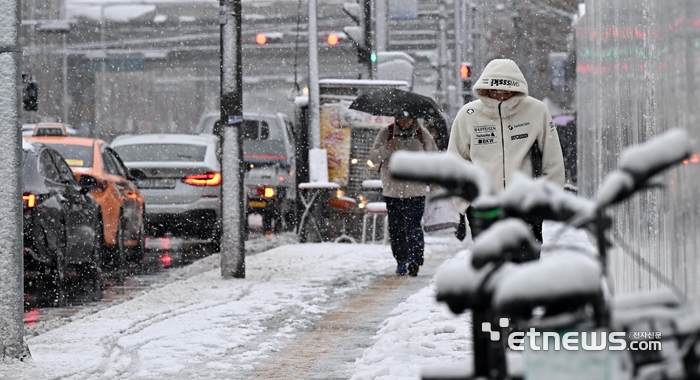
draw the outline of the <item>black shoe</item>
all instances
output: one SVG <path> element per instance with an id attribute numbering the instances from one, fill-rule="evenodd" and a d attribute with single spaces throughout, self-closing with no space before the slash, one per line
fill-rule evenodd
<path id="1" fill-rule="evenodd" d="M 465 240 L 466 234 L 466 225 L 465 216 L 464 214 L 460 214 L 460 221 L 456 231 L 455 232 L 456 237 L 461 241 Z"/>
<path id="2" fill-rule="evenodd" d="M 408 275 L 411 277 L 416 277 L 418 273 L 419 269 L 419 265 L 417 263 L 413 262 L 412 262 L 408 264 Z"/>
<path id="3" fill-rule="evenodd" d="M 398 276 L 402 276 L 406 275 L 407 271 L 406 264 L 404 263 L 398 263 L 397 266 L 396 273 Z"/>

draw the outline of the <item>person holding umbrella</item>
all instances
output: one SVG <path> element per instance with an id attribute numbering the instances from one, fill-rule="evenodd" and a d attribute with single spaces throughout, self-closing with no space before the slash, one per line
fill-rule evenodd
<path id="1" fill-rule="evenodd" d="M 565 178 L 562 151 L 556 128 L 547 107 L 540 101 L 528 95 L 528 85 L 521 71 L 515 62 L 509 59 L 495 59 L 487 64 L 473 89 L 477 99 L 463 106 L 458 113 L 453 123 L 447 150 L 486 169 L 491 177 L 494 191 L 499 194 L 508 187 L 512 174 L 518 170 L 532 177 L 544 176 L 549 180 L 563 187 Z M 455 204 L 462 214 L 466 215 L 472 227 L 474 220 L 474 208 L 461 199 L 455 199 Z M 542 220 L 530 223 L 534 234 L 541 243 L 542 239 Z M 457 232 L 458 238 L 463 239 L 465 234 L 465 226 L 462 222 Z M 472 236 L 476 232 L 472 228 Z"/>
<path id="2" fill-rule="evenodd" d="M 402 276 L 407 274 L 412 277 L 417 276 L 420 267 L 424 261 L 424 236 L 421 224 L 425 205 L 426 185 L 413 182 L 399 181 L 392 178 L 387 167 L 390 156 L 397 150 L 418 151 L 429 151 L 433 152 L 438 150 L 435 141 L 429 131 L 420 125 L 411 111 L 401 111 L 395 115 L 395 122 L 381 129 L 378 133 L 370 152 L 369 159 L 380 172 L 382 184 L 382 191 L 387 207 L 389 236 L 391 244 L 392 253 L 397 262 L 396 274 Z"/>

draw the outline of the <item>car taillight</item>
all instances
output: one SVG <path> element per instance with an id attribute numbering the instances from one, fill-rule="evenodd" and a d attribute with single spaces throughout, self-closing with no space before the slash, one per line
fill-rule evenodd
<path id="1" fill-rule="evenodd" d="M 103 179 L 99 179 L 97 182 L 97 186 L 91 189 L 91 192 L 100 193 L 106 191 L 108 187 L 109 183 L 108 181 Z"/>
<path id="2" fill-rule="evenodd" d="M 275 189 L 271 187 L 259 187 L 261 188 L 256 188 L 252 189 L 251 193 L 255 196 L 259 197 L 272 198 L 275 196 Z"/>
<path id="3" fill-rule="evenodd" d="M 216 186 L 220 185 L 221 181 L 221 174 L 216 172 L 213 172 L 204 174 L 194 175 L 188 176 L 182 179 L 182 182 L 189 185 L 198 186 Z"/>
<path id="4" fill-rule="evenodd" d="M 23 194 L 23 203 L 24 207 L 29 208 L 34 208 L 36 205 L 36 195 L 32 194 Z"/>

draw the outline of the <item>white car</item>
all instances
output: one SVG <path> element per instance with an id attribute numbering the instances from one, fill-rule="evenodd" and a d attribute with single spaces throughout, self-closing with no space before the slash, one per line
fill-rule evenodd
<path id="1" fill-rule="evenodd" d="M 162 236 L 168 233 L 180 237 L 209 240 L 214 250 L 219 251 L 222 231 L 220 194 L 221 176 L 220 166 L 216 155 L 219 142 L 218 137 L 210 135 L 172 134 L 119 135 L 110 145 L 119 155 L 128 168 L 142 170 L 147 177 L 136 182 L 145 199 L 148 236 Z"/>

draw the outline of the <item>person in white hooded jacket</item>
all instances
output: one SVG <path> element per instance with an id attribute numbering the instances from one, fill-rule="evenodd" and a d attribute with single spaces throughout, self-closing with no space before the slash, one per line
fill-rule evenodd
<path id="1" fill-rule="evenodd" d="M 556 128 L 549 111 L 542 102 L 528 95 L 528 85 L 521 71 L 515 62 L 509 59 L 495 59 L 487 64 L 478 80 L 472 88 L 477 99 L 463 106 L 458 113 L 453 123 L 447 150 L 486 169 L 491 178 L 493 188 L 498 195 L 507 187 L 514 172 L 520 171 L 533 177 L 544 176 L 551 181 L 564 187 L 565 173 L 562 151 Z M 470 219 L 472 209 L 468 208 L 469 204 L 461 199 L 455 199 L 456 207 Z M 541 241 L 541 222 L 532 226 L 536 237 Z"/>

